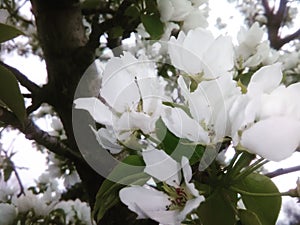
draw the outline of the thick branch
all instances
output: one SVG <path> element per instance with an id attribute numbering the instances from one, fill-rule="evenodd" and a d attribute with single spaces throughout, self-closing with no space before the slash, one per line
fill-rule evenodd
<path id="1" fill-rule="evenodd" d="M 268 0 L 262 0 L 262 4 L 265 10 L 265 12 L 267 15 L 271 14 L 272 11 L 271 10 L 269 5 Z"/>
<path id="2" fill-rule="evenodd" d="M 28 119 L 25 119 L 25 121 L 24 125 L 22 125 L 14 114 L 2 107 L 0 107 L 0 121 L 5 122 L 3 123 L 8 124 L 18 129 L 24 134 L 27 139 L 36 141 L 38 144 L 42 145 L 52 152 L 59 155 L 72 159 L 74 161 L 83 161 L 81 155 L 75 152 L 67 146 L 60 141 L 57 137 L 50 136 L 48 133 L 42 130 L 34 124 L 32 120 Z"/>
<path id="3" fill-rule="evenodd" d="M 21 72 L 15 68 L 8 65 L 1 61 L 0 60 L 0 65 L 4 66 L 6 68 L 12 72 L 15 76 L 18 81 L 19 81 L 21 85 L 28 89 L 32 94 L 36 94 L 41 91 L 41 87 L 40 87 L 36 84 L 27 78 L 28 77 Z"/>
<path id="4" fill-rule="evenodd" d="M 288 1 L 286 0 L 280 0 L 279 8 L 278 9 L 276 13 L 275 13 L 273 9 L 271 9 L 267 0 L 262 0 L 262 4 L 264 8 L 265 12 L 265 14 L 268 20 L 267 24 L 268 36 L 270 43 L 271 47 L 278 50 L 284 45 L 289 42 L 295 39 L 300 37 L 300 29 L 296 31 L 296 32 L 285 37 L 284 38 L 280 37 L 279 32 L 280 28 L 284 25 L 283 22 L 285 19 L 287 12 L 287 5 Z"/>
<path id="5" fill-rule="evenodd" d="M 300 38 L 300 27 L 297 31 L 292 34 L 289 35 L 282 39 L 283 44 L 285 44 L 295 39 Z"/>
<path id="6" fill-rule="evenodd" d="M 287 7 L 287 0 L 280 0 L 279 8 L 276 14 L 276 16 L 278 20 L 278 21 L 282 22 L 285 16 Z"/>
<path id="7" fill-rule="evenodd" d="M 264 175 L 270 178 L 276 177 L 282 175 L 298 171 L 300 171 L 300 166 L 293 166 L 295 167 L 285 168 L 286 169 L 282 168 L 277 170 L 266 174 Z"/>

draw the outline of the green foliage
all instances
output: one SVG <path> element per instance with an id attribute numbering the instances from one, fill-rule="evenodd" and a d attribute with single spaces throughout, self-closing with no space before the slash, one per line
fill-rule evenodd
<path id="1" fill-rule="evenodd" d="M 189 160 L 191 165 L 196 164 L 194 163 L 199 162 L 203 155 L 206 149 L 206 147 L 202 145 L 198 144 L 191 143 L 189 140 L 185 139 L 179 138 L 172 133 L 168 129 L 162 120 L 163 119 L 159 119 L 156 123 L 156 133 L 158 140 L 159 138 L 160 143 L 158 147 L 162 149 L 173 158 L 180 163 L 182 156 L 186 156 Z"/>
<path id="2" fill-rule="evenodd" d="M 239 209 L 238 212 L 240 220 L 243 225 L 262 225 L 262 224 L 256 214 L 254 213 L 249 210 L 247 210 Z"/>
<path id="3" fill-rule="evenodd" d="M 257 196 L 252 196 L 241 194 L 244 203 L 247 209 L 256 214 L 262 225 L 274 225 L 276 222 L 281 206 L 281 196 L 270 196 L 265 197 Z M 280 194 L 277 188 L 270 178 L 260 174 L 252 173 L 246 177 L 235 186 L 242 190 L 251 193 L 263 193 L 265 194 L 276 193 Z"/>
<path id="4" fill-rule="evenodd" d="M 0 24 L 0 43 L 2 43 L 6 41 L 10 40 L 20 35 L 24 35 L 25 34 L 21 31 L 11 26 L 1 23 Z"/>
<path id="5" fill-rule="evenodd" d="M 100 221 L 106 212 L 115 205 L 120 202 L 119 197 L 119 190 L 126 186 L 123 184 L 134 185 L 132 184 L 139 185 L 143 185 L 150 177 L 143 172 L 144 168 L 144 162 L 140 156 L 134 155 L 130 155 L 117 165 L 107 178 L 102 184 L 97 194 L 93 214 L 97 221 Z M 118 180 L 120 182 L 114 182 Z"/>
<path id="6" fill-rule="evenodd" d="M 204 225 L 231 225 L 235 224 L 236 219 L 235 218 L 235 213 L 234 209 L 235 205 L 232 194 L 225 190 L 220 189 L 218 190 L 217 190 L 202 203 L 199 208 L 198 211 L 199 216 L 203 224 Z"/>
<path id="7" fill-rule="evenodd" d="M 14 164 L 11 160 L 10 158 L 5 158 L 4 162 L 3 163 L 4 167 L 3 169 L 4 177 L 4 181 L 7 182 L 10 178 L 14 170 Z"/>
<path id="8" fill-rule="evenodd" d="M 21 123 L 23 123 L 25 119 L 26 113 L 25 105 L 24 103 L 24 99 L 20 91 L 18 83 L 14 75 L 9 70 L 4 67 L 0 65 L 0 98 L 1 102 L 5 104 L 17 117 Z"/>
<path id="9" fill-rule="evenodd" d="M 160 38 L 162 35 L 164 31 L 164 25 L 160 20 L 160 16 L 157 14 L 142 14 L 141 16 L 141 20 L 147 32 L 150 34 L 151 38 L 155 40 Z"/>
<path id="10" fill-rule="evenodd" d="M 100 1 L 98 0 L 86 0 L 81 3 L 81 8 L 84 9 L 93 9 L 98 8 Z"/>

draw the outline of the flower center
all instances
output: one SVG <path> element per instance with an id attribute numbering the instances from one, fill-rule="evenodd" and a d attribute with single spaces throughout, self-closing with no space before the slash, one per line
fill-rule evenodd
<path id="1" fill-rule="evenodd" d="M 163 187 L 164 190 L 169 196 L 168 200 L 170 201 L 170 204 L 166 206 L 166 210 L 171 210 L 182 209 L 185 205 L 188 200 L 192 198 L 192 197 L 187 191 L 185 187 L 180 187 L 182 186 L 176 187 L 174 187 L 167 185 L 165 182 L 162 187 Z"/>

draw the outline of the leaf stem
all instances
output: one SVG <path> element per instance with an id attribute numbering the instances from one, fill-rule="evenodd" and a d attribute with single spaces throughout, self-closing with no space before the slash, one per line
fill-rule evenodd
<path id="1" fill-rule="evenodd" d="M 291 196 L 290 193 L 291 192 L 285 192 L 279 193 L 281 192 L 275 193 L 253 193 L 245 191 L 235 187 L 232 186 L 231 185 L 230 190 L 240 193 L 242 195 L 252 196 L 259 197 L 267 197 L 284 196 Z"/>

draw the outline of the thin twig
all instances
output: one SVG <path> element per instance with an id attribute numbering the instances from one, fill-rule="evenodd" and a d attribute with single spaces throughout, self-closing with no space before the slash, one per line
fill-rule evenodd
<path id="1" fill-rule="evenodd" d="M 15 128 L 20 130 L 25 136 L 27 139 L 36 141 L 39 144 L 45 147 L 50 151 L 54 153 L 62 156 L 67 157 L 75 161 L 82 162 L 84 161 L 79 153 L 74 151 L 67 146 L 63 143 L 61 142 L 59 138 L 52 136 L 51 136 L 46 132 L 42 130 L 33 123 L 33 121 L 27 118 L 25 119 L 24 124 L 21 124 L 15 115 L 6 109 L 1 107 L 0 108 L 0 121 L 5 122 L 3 123 L 8 124 Z"/>
<path id="2" fill-rule="evenodd" d="M 300 171 L 300 166 L 293 166 L 295 167 L 286 168 L 282 168 L 266 174 L 264 175 L 270 178 L 276 177 L 279 176 L 290 173 L 298 171 Z"/>
<path id="3" fill-rule="evenodd" d="M 9 156 L 7 151 L 3 151 L 5 155 L 6 158 L 9 159 L 10 163 L 9 163 L 11 168 L 13 171 L 17 180 L 20 190 L 20 193 L 16 196 L 19 197 L 23 194 L 24 196 L 25 194 L 25 192 L 23 184 L 19 175 L 16 167 L 12 161 L 11 162 L 11 158 L 12 154 Z"/>

